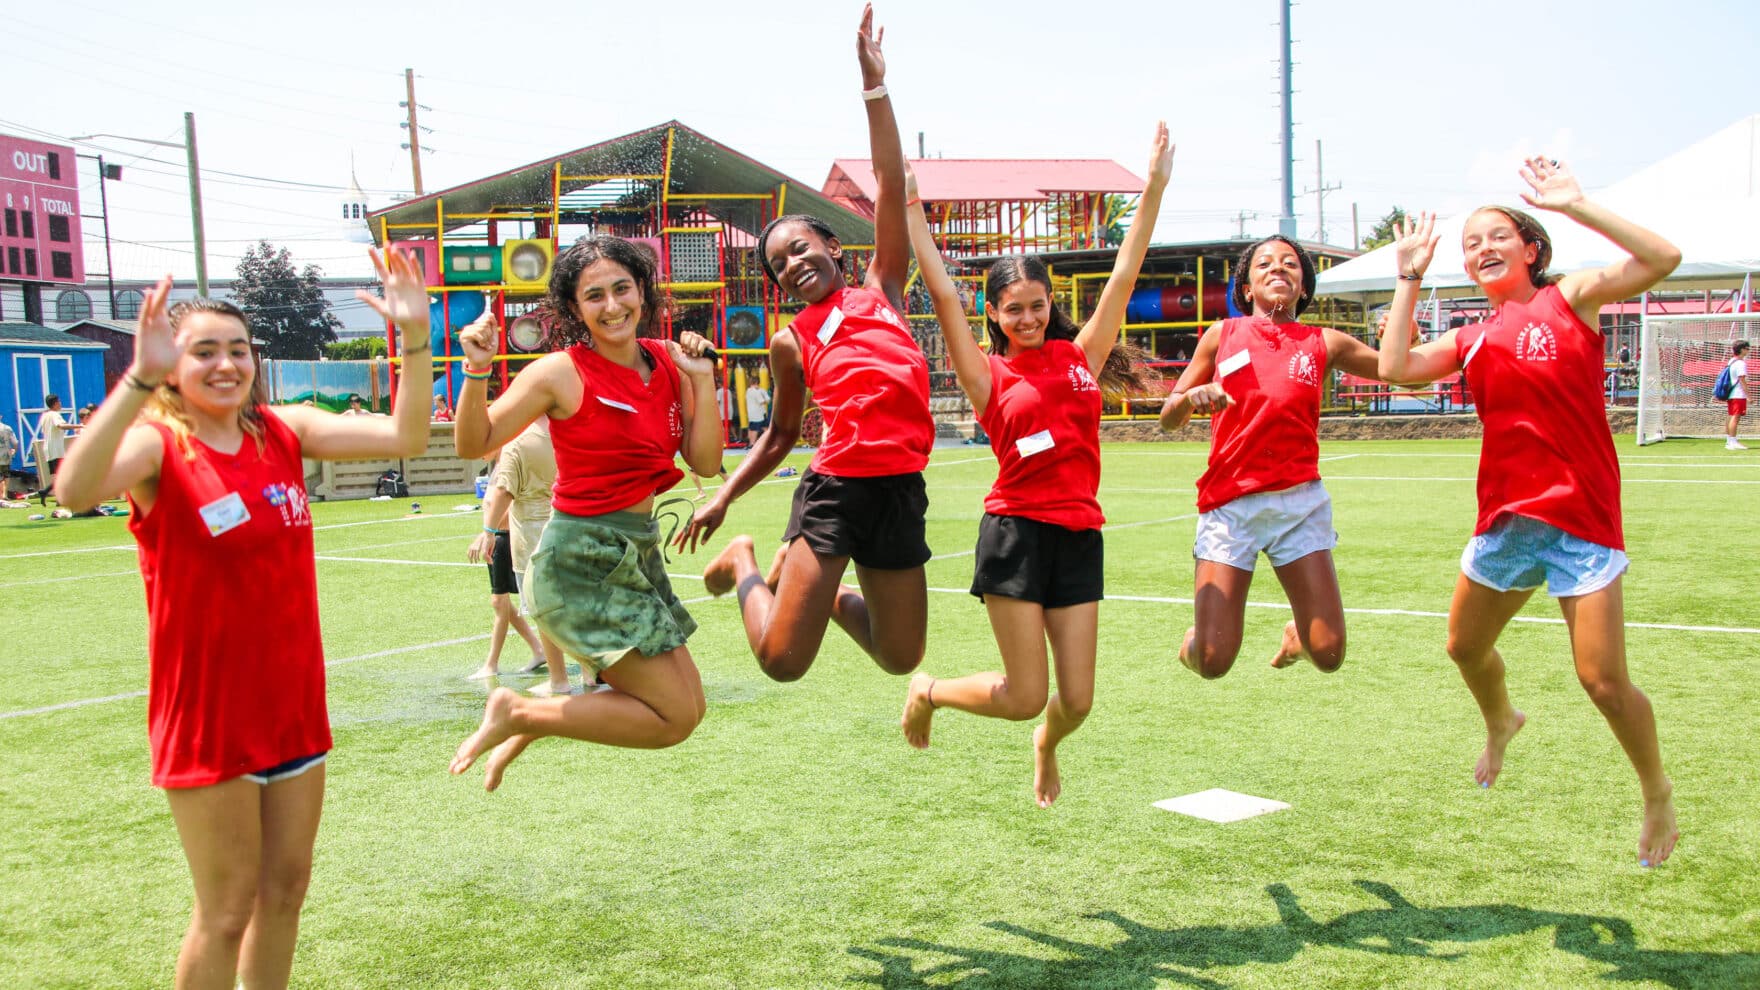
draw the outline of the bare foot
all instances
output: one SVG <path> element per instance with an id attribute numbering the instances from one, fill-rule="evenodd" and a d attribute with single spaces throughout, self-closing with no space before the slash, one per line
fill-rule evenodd
<path id="1" fill-rule="evenodd" d="M 1183 665 L 1195 672 L 1201 672 L 1194 657 L 1195 639 L 1195 626 L 1189 626 L 1182 637 L 1178 658 Z"/>
<path id="2" fill-rule="evenodd" d="M 492 680 L 499 677 L 498 667 L 492 663 L 485 662 L 485 664 L 476 671 L 467 676 L 467 680 Z"/>
<path id="3" fill-rule="evenodd" d="M 494 747 L 515 733 L 511 717 L 518 696 L 508 688 L 498 687 L 490 695 L 486 703 L 483 721 L 475 732 L 459 745 L 449 766 L 451 774 L 461 774 L 470 767 L 481 753 Z"/>
<path id="4" fill-rule="evenodd" d="M 773 593 L 778 586 L 780 577 L 790 546 L 790 542 L 784 542 L 778 547 L 765 578 L 767 585 Z"/>
<path id="5" fill-rule="evenodd" d="M 733 538 L 729 543 L 709 564 L 704 571 L 705 588 L 711 595 L 719 597 L 733 590 L 736 585 L 736 561 L 742 557 L 754 558 L 752 536 L 741 534 Z"/>
<path id="6" fill-rule="evenodd" d="M 484 789 L 492 793 L 500 784 L 506 767 L 534 740 L 533 736 L 521 734 L 507 739 L 495 747 L 490 753 L 485 762 Z"/>
<path id="7" fill-rule="evenodd" d="M 1280 669 L 1293 665 L 1306 654 L 1302 647 L 1294 620 L 1286 622 L 1280 647 L 1271 660 L 1271 666 L 1275 669 Z"/>
<path id="8" fill-rule="evenodd" d="M 1510 741 L 1521 729 L 1525 723 L 1525 715 L 1519 711 L 1514 711 L 1513 720 L 1507 726 L 1488 731 L 1486 745 L 1475 767 L 1474 776 L 1477 783 L 1483 788 L 1490 788 L 1501 771 L 1505 750 Z"/>
<path id="9" fill-rule="evenodd" d="M 935 707 L 932 702 L 932 690 L 935 679 L 928 674 L 918 673 L 910 681 L 906 701 L 900 723 L 907 742 L 916 749 L 928 749 L 930 742 L 931 722 Z"/>
<path id="10" fill-rule="evenodd" d="M 1061 793 L 1061 780 L 1054 747 L 1045 746 L 1044 739 L 1048 726 L 1041 724 L 1034 730 L 1034 795 L 1039 808 L 1049 808 Z"/>
<path id="11" fill-rule="evenodd" d="M 1672 852 L 1680 835 L 1672 802 L 1672 784 L 1660 798 L 1646 798 L 1644 802 L 1644 812 L 1639 841 L 1639 861 L 1641 866 L 1654 867 L 1666 860 Z"/>

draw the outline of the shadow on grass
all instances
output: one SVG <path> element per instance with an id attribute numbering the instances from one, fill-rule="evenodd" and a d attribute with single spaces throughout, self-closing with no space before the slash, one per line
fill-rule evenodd
<path id="1" fill-rule="evenodd" d="M 1622 918 L 1544 911 L 1503 904 L 1426 908 L 1412 904 L 1390 885 L 1358 880 L 1358 886 L 1385 902 L 1385 907 L 1349 912 L 1320 924 L 1301 908 L 1293 891 L 1279 883 L 1266 888 L 1281 916 L 1277 924 L 1254 927 L 1197 926 L 1169 929 L 1150 928 L 1110 911 L 1088 916 L 1114 924 L 1126 937 L 1112 945 L 1086 944 L 999 921 L 987 926 L 1061 952 L 1066 957 L 1047 960 L 1023 953 L 962 948 L 910 938 L 882 939 L 879 948 L 852 946 L 849 953 L 880 965 L 880 973 L 850 977 L 851 982 L 872 983 L 888 990 L 935 986 L 986 987 L 1090 987 L 1114 990 L 1146 990 L 1167 981 L 1210 990 L 1224 990 L 1229 985 L 1204 974 L 1211 969 L 1255 963 L 1292 963 L 1306 946 L 1325 946 L 1376 954 L 1454 960 L 1467 957 L 1457 946 L 1552 928 L 1555 948 L 1610 967 L 1600 978 L 1609 981 L 1654 981 L 1673 988 L 1760 987 L 1760 952 L 1681 952 L 1639 948 L 1631 924 Z M 919 964 L 918 955 L 935 957 Z"/>

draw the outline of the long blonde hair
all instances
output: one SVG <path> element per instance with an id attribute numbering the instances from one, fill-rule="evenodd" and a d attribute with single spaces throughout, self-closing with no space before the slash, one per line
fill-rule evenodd
<path id="1" fill-rule="evenodd" d="M 194 460 L 197 454 L 189 440 L 195 426 L 178 389 L 167 382 L 162 382 L 148 397 L 141 414 L 144 420 L 163 423 L 169 428 L 186 460 Z M 268 403 L 269 399 L 259 357 L 252 346 L 252 358 L 254 374 L 249 400 L 238 412 L 239 427 L 256 443 L 259 453 L 264 448 L 265 428 L 261 407 Z M 210 313 L 235 319 L 243 325 L 248 339 L 252 330 L 245 313 L 232 303 L 205 297 L 196 298 L 179 302 L 169 309 L 168 316 L 174 330 L 180 329 L 184 320 L 194 313 Z"/>

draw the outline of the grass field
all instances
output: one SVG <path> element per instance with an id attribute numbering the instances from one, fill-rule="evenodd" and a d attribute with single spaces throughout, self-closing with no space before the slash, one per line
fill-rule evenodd
<path id="1" fill-rule="evenodd" d="M 675 750 L 636 753 L 547 739 L 515 763 L 498 793 L 444 772 L 449 755 L 479 718 L 485 689 L 462 678 L 481 661 L 489 615 L 483 569 L 462 564 L 479 516 L 449 511 L 465 497 L 423 498 L 424 514 L 406 518 L 407 502 L 314 505 L 335 748 L 294 985 L 331 988 L 772 987 L 1688 987 L 1760 987 L 1760 678 L 1754 666 L 1756 570 L 1745 546 L 1760 482 L 1760 456 L 1691 441 L 1640 449 L 1620 438 L 1631 571 L 1625 581 L 1632 673 L 1655 703 L 1684 838 L 1662 869 L 1637 866 L 1638 784 L 1610 732 L 1576 683 L 1556 605 L 1541 594 L 1502 638 L 1514 700 L 1530 717 L 1494 790 L 1472 785 L 1483 724 L 1444 651 L 1444 611 L 1474 514 L 1475 442 L 1354 442 L 1321 449 L 1342 542 L 1336 556 L 1349 614 L 1350 654 L 1338 674 L 1266 666 L 1288 609 L 1262 565 L 1241 660 L 1228 678 L 1206 683 L 1177 665 L 1174 644 L 1190 619 L 1193 484 L 1205 452 L 1193 444 L 1107 446 L 1102 499 L 1110 524 L 1095 712 L 1063 749 L 1064 796 L 1047 812 L 1031 801 L 1030 726 L 942 712 L 928 753 L 908 749 L 896 727 L 906 680 L 885 675 L 836 632 L 802 682 L 770 683 L 749 655 L 730 599 L 693 603 L 709 715 L 693 737 Z M 168 987 L 191 887 L 163 796 L 147 784 L 143 594 L 122 519 L 28 523 L 19 510 L 0 513 L 0 617 L 11 675 L 0 688 L 0 984 L 6 987 Z M 983 607 L 965 593 L 981 500 L 996 470 L 985 449 L 939 450 L 931 467 L 929 673 L 954 676 L 998 665 Z M 795 482 L 778 480 L 743 498 L 711 550 L 672 561 L 681 598 L 702 597 L 695 575 L 727 536 L 746 530 L 773 547 Z M 1214 786 L 1280 799 L 1292 810 L 1225 826 L 1158 811 L 1151 802 Z"/>

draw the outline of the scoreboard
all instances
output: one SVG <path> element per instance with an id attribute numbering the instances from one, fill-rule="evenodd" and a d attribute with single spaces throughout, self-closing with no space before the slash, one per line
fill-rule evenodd
<path id="1" fill-rule="evenodd" d="M 73 148 L 0 134 L 0 206 L 4 210 L 0 228 L 0 281 L 83 284 L 85 276 L 80 218 L 77 162 Z"/>

